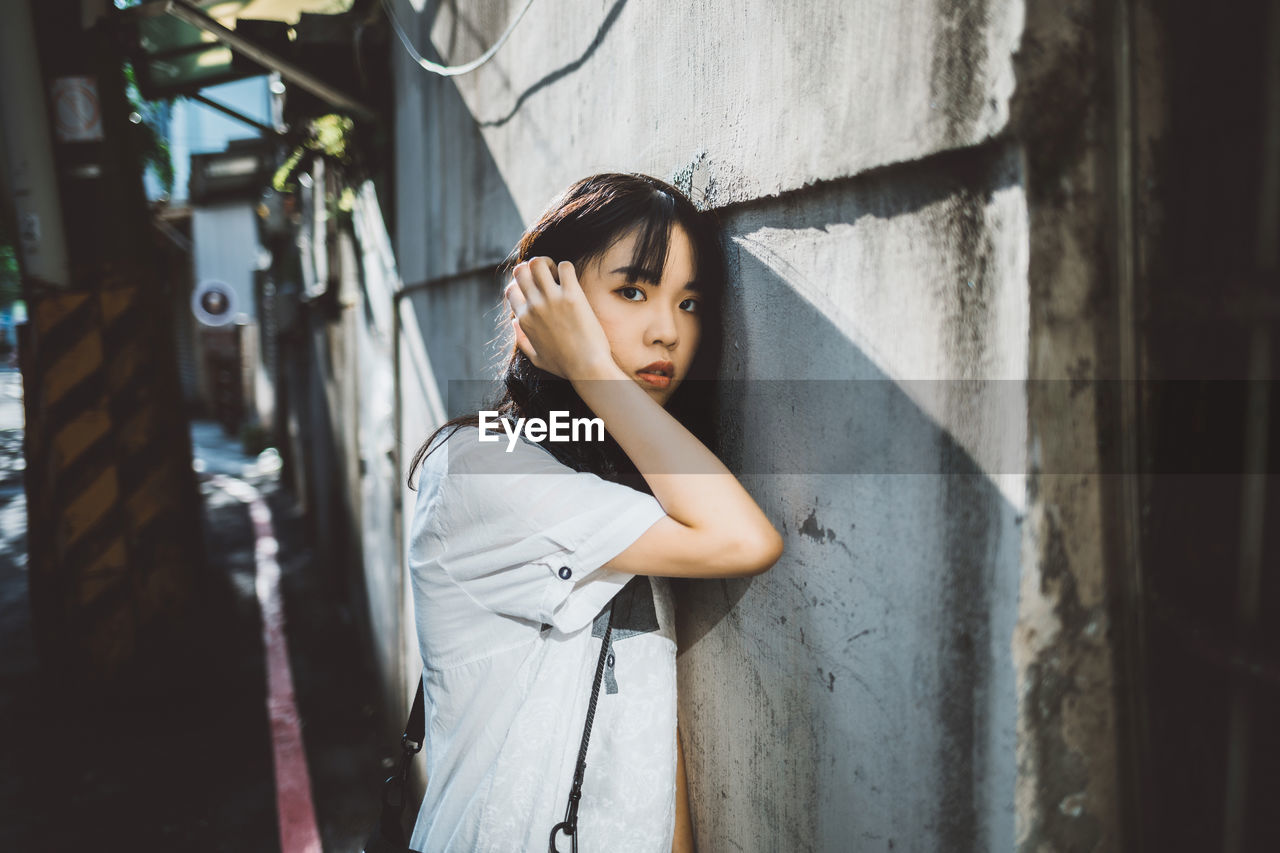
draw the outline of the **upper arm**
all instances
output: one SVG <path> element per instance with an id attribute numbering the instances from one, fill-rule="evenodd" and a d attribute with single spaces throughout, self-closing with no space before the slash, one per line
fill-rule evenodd
<path id="1" fill-rule="evenodd" d="M 691 528 L 668 516 L 662 516 L 630 545 L 606 564 L 606 568 L 617 572 L 674 577 L 721 578 L 755 575 L 766 571 L 781 557 L 783 541 L 776 531 L 758 540 L 742 535 L 724 537 Z"/>
<path id="2" fill-rule="evenodd" d="M 512 600 L 518 578 L 542 579 L 554 574 L 553 589 L 577 588 L 581 578 L 604 579 L 594 571 L 600 568 L 619 574 L 714 578 L 756 575 L 770 568 L 782 553 L 782 539 L 769 524 L 712 530 L 692 528 L 666 514 L 654 496 L 565 467 L 540 448 L 519 444 L 513 453 L 475 439 L 476 430 L 464 430 L 449 439 L 451 455 L 445 459 L 448 485 L 438 521 L 441 567 L 490 609 L 519 616 L 508 602 Z M 563 591 L 551 596 L 558 603 Z"/>
<path id="3" fill-rule="evenodd" d="M 625 573 L 599 570 L 665 514 L 653 496 L 561 465 L 542 449 L 521 444 L 512 453 L 476 441 L 474 430 L 449 437 L 448 456 L 434 460 L 423 470 L 424 491 L 415 510 L 410 562 L 422 572 L 439 570 L 478 605 L 494 613 L 572 631 L 588 623 L 629 578 Z"/>

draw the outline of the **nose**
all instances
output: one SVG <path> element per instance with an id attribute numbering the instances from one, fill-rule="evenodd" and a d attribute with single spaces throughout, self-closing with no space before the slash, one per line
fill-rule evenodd
<path id="1" fill-rule="evenodd" d="M 655 299 L 655 305 L 649 317 L 646 333 L 646 343 L 657 344 L 670 348 L 674 347 L 678 341 L 678 331 L 676 319 L 677 307 L 662 305 Z"/>

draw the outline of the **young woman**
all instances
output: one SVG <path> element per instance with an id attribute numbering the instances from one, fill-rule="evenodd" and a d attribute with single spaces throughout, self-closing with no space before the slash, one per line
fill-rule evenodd
<path id="1" fill-rule="evenodd" d="M 423 853 L 545 851 L 551 831 L 565 814 L 607 621 L 612 620 L 604 674 L 589 740 L 574 849 L 615 853 L 663 853 L 693 849 L 676 719 L 675 636 L 668 577 L 736 578 L 766 571 L 781 556 L 782 539 L 758 506 L 711 450 L 708 389 L 693 387 L 698 378 L 713 378 L 717 366 L 724 267 L 718 227 L 674 187 L 642 175 L 600 174 L 577 182 L 553 203 L 512 252 L 505 296 L 514 346 L 503 376 L 505 391 L 492 410 L 509 425 L 486 436 L 478 414 L 448 422 L 422 445 L 409 470 L 422 469 L 412 526 L 410 560 L 427 711 L 427 789 L 410 844 Z M 605 436 L 580 431 L 575 442 L 512 438 L 512 425 L 559 412 L 602 420 Z"/>

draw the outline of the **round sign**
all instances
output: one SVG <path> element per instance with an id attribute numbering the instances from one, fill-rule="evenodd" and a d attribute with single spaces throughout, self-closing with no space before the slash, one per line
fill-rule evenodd
<path id="1" fill-rule="evenodd" d="M 194 290 L 192 298 L 192 309 L 195 316 L 201 323 L 211 326 L 222 326 L 232 323 L 236 313 L 235 294 L 230 286 L 220 281 L 209 281 L 201 284 Z"/>
<path id="2" fill-rule="evenodd" d="M 55 135 L 60 142 L 100 141 L 104 138 L 100 104 L 95 78 L 78 76 L 57 78 L 51 84 Z"/>

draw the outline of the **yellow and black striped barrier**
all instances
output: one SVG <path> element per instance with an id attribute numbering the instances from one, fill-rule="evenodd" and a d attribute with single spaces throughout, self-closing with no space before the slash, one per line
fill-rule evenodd
<path id="1" fill-rule="evenodd" d="M 33 628 L 43 656 L 52 664 L 94 678 L 108 678 L 132 661 L 180 617 L 200 563 L 199 499 L 191 469 L 191 451 L 168 333 L 171 321 L 162 312 L 163 299 L 147 297 L 145 289 L 117 278 L 92 291 L 31 287 L 28 293 L 30 321 L 21 340 L 26 410 L 26 478 L 29 514 L 29 564 Z"/>

